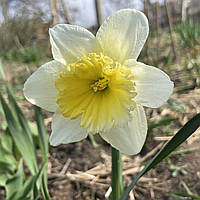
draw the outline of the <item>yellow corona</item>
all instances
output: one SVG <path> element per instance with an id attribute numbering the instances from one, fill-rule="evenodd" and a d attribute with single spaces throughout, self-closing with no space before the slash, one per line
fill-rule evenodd
<path id="1" fill-rule="evenodd" d="M 63 116 L 72 119 L 74 119 L 81 116 L 81 127 L 88 128 L 89 132 L 94 133 L 101 132 L 110 128 L 114 125 L 115 126 L 127 121 L 129 117 L 129 110 L 133 107 L 136 94 L 134 86 L 134 78 L 130 69 L 106 56 L 101 53 L 99 54 L 93 53 L 89 53 L 88 56 L 84 55 L 81 59 L 76 62 L 69 64 L 66 68 L 65 72 L 62 72 L 55 82 L 55 87 L 59 92 L 57 96 L 57 102 Z"/>

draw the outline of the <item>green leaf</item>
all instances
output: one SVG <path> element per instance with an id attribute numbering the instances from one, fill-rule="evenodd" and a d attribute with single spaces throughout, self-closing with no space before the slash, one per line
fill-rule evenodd
<path id="1" fill-rule="evenodd" d="M 120 200 L 126 200 L 128 196 L 129 193 L 140 178 L 151 169 L 154 167 L 170 154 L 173 151 L 190 136 L 197 130 L 200 125 L 200 113 L 196 115 L 183 126 L 169 142 L 154 156 L 152 160 L 150 160 L 144 168 L 136 177 L 128 187 L 120 198 Z"/>
<path id="2" fill-rule="evenodd" d="M 47 133 L 46 130 L 44 123 L 44 120 L 42 115 L 41 110 L 39 107 L 35 106 L 34 109 L 35 107 L 35 116 L 37 124 L 38 132 L 39 145 L 42 153 L 42 157 L 43 161 L 46 161 L 47 160 L 48 152 L 48 144 L 49 138 Z"/>
<path id="3" fill-rule="evenodd" d="M 17 162 L 14 156 L 13 151 L 13 142 L 12 138 L 9 133 L 9 131 L 7 128 L 4 134 L 0 136 L 0 161 L 8 163 L 12 165 L 13 165 L 13 167 L 17 165 Z"/>
<path id="4" fill-rule="evenodd" d="M 5 75 L 2 63 L 2 59 L 0 57 L 0 80 L 4 80 L 5 82 Z"/>
<path id="5" fill-rule="evenodd" d="M 94 148 L 100 147 L 99 146 L 99 145 L 96 141 L 93 135 L 92 134 L 88 134 L 88 136 L 93 147 Z"/>
<path id="6" fill-rule="evenodd" d="M 12 199 L 19 200 L 36 200 L 33 197 L 33 192 L 37 178 L 37 176 L 35 175 L 31 177 L 27 180 L 26 181 L 23 185 L 23 186 L 19 188 L 17 192 L 16 192 L 8 199 L 6 200 L 14 200 Z"/>
<path id="7" fill-rule="evenodd" d="M 185 200 L 185 198 L 177 195 L 175 194 L 170 194 L 168 195 L 175 198 L 175 200 Z"/>
<path id="8" fill-rule="evenodd" d="M 181 180 L 180 184 L 183 186 L 188 194 L 192 194 L 191 190 L 189 188 L 185 182 Z"/>
<path id="9" fill-rule="evenodd" d="M 42 186 L 41 190 L 43 198 L 47 200 L 51 200 L 48 190 L 47 179 L 47 173 L 44 173 L 42 179 Z M 47 165 L 45 170 L 47 171 Z"/>
<path id="10" fill-rule="evenodd" d="M 35 122 L 28 121 L 28 125 L 30 128 L 31 132 L 34 137 L 38 137 L 38 131 L 37 126 Z"/>
<path id="11" fill-rule="evenodd" d="M 34 122 L 28 121 L 28 124 L 30 128 L 32 134 L 33 142 L 35 146 L 35 148 L 38 148 L 39 146 L 39 142 L 38 131 L 37 124 Z"/>
<path id="12" fill-rule="evenodd" d="M 7 128 L 4 134 L 0 136 L 0 145 L 2 149 L 3 149 L 7 152 L 12 154 L 13 152 L 12 153 L 13 147 L 13 141 L 11 135 L 10 136 L 9 132 L 8 128 Z"/>
<path id="13" fill-rule="evenodd" d="M 16 145 L 23 157 L 26 164 L 30 170 L 31 174 L 35 174 L 38 170 L 36 155 L 34 146 L 32 141 L 30 138 L 30 132 L 26 132 L 29 130 L 27 128 L 25 129 L 22 128 L 22 126 L 20 126 L 20 122 L 16 120 L 15 116 L 13 114 L 3 98 L 0 91 L 0 101 L 2 105 L 3 109 L 8 125 L 9 130 L 13 138 Z M 19 109 L 17 113 L 19 118 L 20 118 L 24 117 L 20 114 Z M 16 102 L 12 102 L 13 105 L 17 103 Z M 13 100 L 10 101 L 14 101 L 14 98 Z M 22 122 L 25 123 L 25 121 Z"/>
<path id="14" fill-rule="evenodd" d="M 1 149 L 0 150 L 0 160 L 1 162 L 5 162 L 12 165 L 14 166 L 12 167 L 16 166 L 17 162 L 14 156 L 13 155 L 13 154 L 6 152 L 3 148 Z"/>
<path id="15" fill-rule="evenodd" d="M 1 124 L 1 129 L 5 130 L 7 128 L 7 124 L 4 114 L 3 109 L 0 103 L 0 110 Z M 1 89 L 1 88 L 0 87 L 0 89 Z"/>
<path id="16" fill-rule="evenodd" d="M 41 187 L 42 194 L 45 200 L 46 198 L 46 200 L 50 199 L 48 192 L 48 188 L 47 191 L 45 191 L 45 186 L 48 187 L 46 186 L 48 185 L 44 185 L 43 180 L 44 182 L 44 178 L 47 173 L 47 163 L 48 162 L 44 161 L 41 168 L 40 169 L 39 173 L 38 174 L 37 181 L 35 187 L 34 194 L 36 198 L 37 194 L 39 197 L 39 190 L 37 190 L 37 188 L 40 189 Z M 43 192 L 47 192 L 47 196 L 46 197 L 44 193 L 43 195 Z"/>
<path id="17" fill-rule="evenodd" d="M 9 163 L 10 162 L 1 161 L 0 159 L 0 173 L 7 173 L 5 172 L 9 173 L 13 173 L 15 170 L 16 169 L 14 165 Z"/>
<path id="18" fill-rule="evenodd" d="M 33 176 L 28 180 L 25 182 L 23 190 L 23 194 L 18 198 L 21 200 L 22 200 L 29 197 L 33 197 L 31 198 L 29 199 L 34 199 L 33 196 L 33 193 L 36 186 L 35 187 L 37 179 L 38 176 L 35 175 Z"/>
<path id="19" fill-rule="evenodd" d="M 6 183 L 6 182 L 11 176 L 11 175 L 7 173 L 2 173 L 4 174 L 0 174 L 0 186 L 5 187 Z"/>
<path id="20" fill-rule="evenodd" d="M 6 87 L 9 101 L 11 108 L 12 111 L 15 111 L 17 118 L 22 128 L 26 133 L 29 138 L 29 144 L 30 142 L 34 150 L 35 147 L 33 143 L 33 141 L 30 127 L 29 126 L 28 121 L 17 104 L 15 99 L 12 94 L 10 87 L 7 85 Z"/>
<path id="21" fill-rule="evenodd" d="M 46 130 L 45 126 L 44 121 L 41 110 L 39 107 L 35 106 L 35 116 L 37 124 L 38 130 L 39 145 L 42 153 L 42 159 L 45 164 L 47 162 L 48 152 L 49 137 L 46 131 Z M 43 198 L 47 200 L 50 199 L 50 198 L 47 185 L 47 167 L 45 167 L 44 170 L 44 172 L 42 176 L 41 183 L 40 183 L 42 186 L 41 190 Z"/>
<path id="22" fill-rule="evenodd" d="M 9 200 L 12 200 L 13 195 L 17 194 L 19 190 L 23 187 L 23 181 L 24 177 L 23 164 L 22 160 L 20 160 L 18 170 L 14 176 L 6 181 L 6 187 L 5 185 L 6 190 L 6 194 L 7 198 L 5 199 Z"/>
<path id="23" fill-rule="evenodd" d="M 30 196 L 31 194 L 32 198 L 30 198 L 35 200 L 38 199 L 39 195 L 39 190 L 41 185 L 40 184 L 42 176 L 43 172 L 44 174 L 44 169 L 46 168 L 47 164 L 45 163 L 44 162 L 42 166 L 36 175 L 31 177 L 30 180 L 26 181 L 25 185 L 24 186 L 23 192 L 19 198 L 19 200 L 23 200 L 29 196 Z"/>
<path id="24" fill-rule="evenodd" d="M 187 149 L 183 149 L 175 151 L 174 151 L 168 155 L 168 158 L 170 158 L 176 155 L 181 154 L 185 154 L 193 152 L 199 149 L 199 147 L 195 147 Z"/>
<path id="25" fill-rule="evenodd" d="M 172 193 L 168 195 L 173 196 L 177 197 L 175 196 L 181 197 L 191 197 L 191 199 L 196 200 L 200 200 L 200 196 L 195 195 L 186 193 Z M 185 199 L 186 198 L 184 198 L 184 199 Z"/>
<path id="26" fill-rule="evenodd" d="M 31 176 L 28 180 L 26 180 L 22 187 L 19 188 L 17 192 L 16 194 L 16 192 L 8 199 L 6 200 L 37 200 L 39 197 L 39 193 L 40 185 L 38 185 L 38 181 L 41 182 L 40 180 L 42 177 L 43 172 L 44 174 L 44 170 L 47 165 L 48 164 L 44 163 L 36 175 Z"/>
<path id="27" fill-rule="evenodd" d="M 168 101 L 168 105 L 169 103 L 168 107 L 172 110 L 178 111 L 184 113 L 185 113 L 187 109 L 186 105 L 180 102 L 175 99 L 170 98 Z"/>
<path id="28" fill-rule="evenodd" d="M 169 124 L 173 121 L 177 120 L 177 118 L 171 117 L 167 117 L 159 120 L 155 120 L 151 122 L 148 123 L 148 130 L 149 132 L 153 130 L 152 129 L 156 128 L 157 127 L 165 125 L 165 126 Z"/>

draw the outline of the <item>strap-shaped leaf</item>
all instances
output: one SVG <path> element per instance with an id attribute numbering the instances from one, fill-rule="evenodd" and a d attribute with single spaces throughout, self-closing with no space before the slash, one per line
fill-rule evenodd
<path id="1" fill-rule="evenodd" d="M 4 80 L 5 82 L 5 75 L 2 63 L 2 59 L 0 57 L 0 80 Z"/>
<path id="2" fill-rule="evenodd" d="M 141 171 L 131 183 L 125 191 L 120 198 L 120 200 L 126 200 L 128 196 L 129 193 L 140 178 L 151 169 L 154 167 L 170 154 L 173 151 L 190 136 L 197 130 L 200 125 L 200 113 L 196 115 L 183 126 L 169 142 L 154 156 L 152 160 L 151 159 L 142 171 Z"/>
<path id="3" fill-rule="evenodd" d="M 35 106 L 34 109 L 35 107 L 35 116 L 37 124 L 38 132 L 39 145 L 42 153 L 42 157 L 43 161 L 47 159 L 48 153 L 48 144 L 49 138 L 47 133 L 46 130 L 44 123 L 44 120 L 42 115 L 41 110 L 39 107 Z"/>
<path id="4" fill-rule="evenodd" d="M 16 120 L 16 118 L 13 114 L 0 93 L 0 101 L 2 105 L 3 109 L 8 125 L 9 130 L 13 138 L 16 145 L 23 157 L 26 164 L 30 170 L 31 174 L 36 174 L 38 170 L 36 155 L 35 150 L 33 143 L 30 139 L 29 133 L 27 133 L 27 129 L 23 129 L 20 125 L 20 122 Z"/>
<path id="5" fill-rule="evenodd" d="M 6 199 L 8 200 L 12 200 L 13 198 L 11 197 L 15 196 L 18 192 L 19 191 L 23 188 L 24 172 L 23 167 L 23 163 L 22 158 L 19 163 L 18 169 L 15 175 L 11 178 L 6 181 L 6 187 L 5 185 L 6 191 L 6 197 L 7 195 Z"/>
<path id="6" fill-rule="evenodd" d="M 32 146 L 35 151 L 35 146 L 34 146 L 32 137 L 31 130 L 29 126 L 28 121 L 17 104 L 15 99 L 10 88 L 8 84 L 7 83 L 6 88 L 7 92 L 10 106 L 11 106 L 12 112 L 13 110 L 16 114 L 17 119 L 19 122 L 22 128 L 26 133 L 29 138 L 30 143 L 32 143 Z"/>
<path id="7" fill-rule="evenodd" d="M 148 132 L 152 131 L 152 129 L 153 129 L 160 126 L 164 126 L 165 124 L 165 126 L 170 124 L 171 122 L 177 120 L 177 118 L 171 117 L 167 117 L 159 120 L 155 120 L 151 122 L 148 123 Z"/>
<path id="8" fill-rule="evenodd" d="M 41 167 L 37 173 L 38 174 L 36 174 L 32 176 L 28 179 L 22 184 L 23 183 L 20 183 L 20 187 L 16 187 L 16 184 L 14 185 L 13 178 L 10 181 L 13 187 L 14 186 L 15 186 L 15 188 L 13 188 L 12 195 L 8 198 L 7 196 L 7 200 L 35 200 L 39 199 L 40 196 L 39 193 L 40 186 L 38 186 L 38 182 L 42 177 L 43 172 L 44 174 L 44 170 L 47 166 L 47 163 L 43 163 Z M 14 181 L 16 182 L 15 179 Z"/>
<path id="9" fill-rule="evenodd" d="M 35 106 L 35 116 L 37 124 L 38 132 L 39 145 L 42 153 L 42 159 L 45 164 L 47 162 L 48 152 L 48 145 L 49 137 L 46 130 L 45 126 L 44 121 L 41 110 L 39 107 Z M 40 182 L 40 185 L 42 185 L 41 190 L 42 195 L 44 199 L 49 200 L 50 198 L 47 185 L 47 165 L 44 169 L 44 173 L 42 174 L 42 178 L 38 180 L 42 182 Z"/>
<path id="10" fill-rule="evenodd" d="M 14 165 L 11 163 L 0 160 L 0 174 L 3 174 L 7 172 L 7 173 L 11 173 L 12 174 L 15 170 L 15 165 Z"/>
<path id="11" fill-rule="evenodd" d="M 195 195 L 186 193 L 171 193 L 170 196 L 178 197 L 189 197 L 195 200 L 200 200 L 200 196 Z M 184 198 L 184 199 L 185 199 L 186 198 Z"/>

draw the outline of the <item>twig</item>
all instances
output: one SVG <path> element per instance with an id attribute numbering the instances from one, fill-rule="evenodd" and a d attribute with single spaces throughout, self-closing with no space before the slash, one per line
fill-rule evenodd
<path id="1" fill-rule="evenodd" d="M 70 157 L 66 162 L 63 168 L 60 173 L 60 175 L 64 175 L 66 172 L 71 162 L 71 161 Z"/>
<path id="2" fill-rule="evenodd" d="M 70 17 L 69 12 L 66 2 L 63 1 L 65 0 L 61 0 L 62 5 L 64 13 L 65 13 L 65 18 L 68 24 L 73 24 L 71 16 Z"/>
<path id="3" fill-rule="evenodd" d="M 15 43 L 17 47 L 18 48 L 22 51 L 24 52 L 24 48 L 22 44 L 21 44 L 18 36 L 16 35 L 14 38 Z"/>
<path id="4" fill-rule="evenodd" d="M 112 191 L 112 187 L 110 186 L 105 194 L 105 198 L 108 199 L 109 199 L 109 197 Z"/>
<path id="5" fill-rule="evenodd" d="M 142 177 L 141 177 L 139 181 L 137 182 L 158 182 L 158 178 Z"/>
<path id="6" fill-rule="evenodd" d="M 52 24 L 55 25 L 58 23 L 59 23 L 58 8 L 58 0 L 49 0 L 51 12 L 52 18 Z"/>
<path id="7" fill-rule="evenodd" d="M 154 140 L 159 141 L 167 141 L 171 139 L 173 137 L 171 136 L 160 136 L 162 137 L 158 136 L 156 136 L 155 135 Z"/>
<path id="8" fill-rule="evenodd" d="M 160 7 L 160 3 L 158 2 L 156 2 L 156 22 L 157 36 L 157 60 L 159 60 L 160 50 L 159 51 L 160 47 L 159 49 L 160 43 L 160 29 L 161 31 L 160 24 L 161 24 L 160 20 L 161 14 Z"/>
<path id="9" fill-rule="evenodd" d="M 4 18 L 4 25 L 7 26 L 8 20 L 8 13 L 7 15 L 8 11 L 7 13 L 6 2 L 6 0 L 1 0 L 2 13 Z"/>
<path id="10" fill-rule="evenodd" d="M 108 188 L 109 186 L 109 184 L 105 183 L 94 182 L 90 181 L 95 177 L 87 176 L 88 175 L 84 176 L 83 177 L 83 173 L 81 177 L 79 174 L 73 174 L 69 173 L 65 175 L 53 174 L 51 174 L 47 177 L 50 179 L 57 179 L 55 180 L 54 180 L 53 184 L 55 185 L 59 184 L 58 185 L 64 184 L 68 181 L 72 181 L 72 182 L 85 184 L 85 185 L 94 187 L 97 186 L 95 187 Z"/>
<path id="11" fill-rule="evenodd" d="M 149 19 L 149 0 L 144 0 L 144 10 L 146 17 L 147 15 L 148 21 Z M 147 37 L 145 52 L 146 50 L 147 62 L 149 59 L 149 40 Z"/>
<path id="12" fill-rule="evenodd" d="M 161 142 L 163 143 L 158 144 L 153 150 L 148 153 L 142 158 L 140 159 L 140 163 L 144 162 L 146 160 L 150 157 L 154 155 L 163 145 L 165 143 Z"/>
<path id="13" fill-rule="evenodd" d="M 176 41 L 173 29 L 173 23 L 171 14 L 169 5 L 168 4 L 168 0 L 165 0 L 165 5 L 167 13 L 168 21 L 169 25 L 170 33 L 172 44 L 172 48 L 175 59 L 176 61 L 178 58 L 178 54 L 176 48 Z"/>
<path id="14" fill-rule="evenodd" d="M 101 0 L 95 0 L 96 14 L 97 18 L 98 28 L 99 28 L 103 21 L 102 7 L 102 3 Z"/>
<path id="15" fill-rule="evenodd" d="M 135 200 L 135 199 L 134 195 L 133 190 L 129 193 L 130 200 Z"/>
<path id="16" fill-rule="evenodd" d="M 143 169 L 143 167 L 133 167 L 135 168 L 131 168 L 123 171 L 123 174 L 124 176 L 130 174 L 135 174 Z"/>
<path id="17" fill-rule="evenodd" d="M 89 180 L 91 181 L 96 177 L 92 175 L 87 173 L 83 172 L 76 171 L 77 174 L 68 173 L 64 175 L 63 175 L 59 173 L 60 174 L 55 173 L 49 174 L 48 178 L 51 179 L 57 179 L 57 178 L 61 180 L 62 179 L 69 178 L 70 180 L 74 180 L 78 179 L 83 180 Z"/>
<path id="18" fill-rule="evenodd" d="M 155 194 L 153 188 L 150 188 L 150 193 L 151 199 L 155 199 Z"/>

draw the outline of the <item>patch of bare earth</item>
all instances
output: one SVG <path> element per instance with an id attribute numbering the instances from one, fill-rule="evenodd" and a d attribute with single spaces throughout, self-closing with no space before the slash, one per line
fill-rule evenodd
<path id="1" fill-rule="evenodd" d="M 108 199 L 111 191 L 110 188 L 110 174 L 111 164 L 110 162 L 111 158 L 108 146 L 102 146 L 97 149 L 93 148 L 88 140 L 74 144 L 65 145 L 55 148 L 51 148 L 51 153 L 49 171 L 49 188 L 53 199 L 57 200 L 64 199 L 68 200 L 75 199 L 73 200 L 96 199 Z M 150 171 L 139 181 L 130 195 L 129 199 L 131 200 L 135 199 L 142 200 L 150 199 L 155 200 L 171 200 L 172 198 L 168 196 L 168 193 L 173 192 L 185 192 L 185 189 L 181 183 L 183 181 L 195 195 L 200 195 L 200 148 L 199 150 L 200 142 L 196 135 L 196 140 L 191 143 L 189 141 L 183 144 L 179 149 L 190 149 L 195 147 L 195 151 L 176 155 L 170 158 L 170 164 L 167 158 L 154 169 Z M 124 174 L 126 185 L 130 183 L 136 175 L 142 168 L 142 163 L 150 159 L 162 146 L 162 141 L 152 150 L 142 157 L 138 155 L 136 156 L 123 156 L 124 166 L 123 174 Z M 183 174 L 179 170 L 175 178 L 172 175 L 174 171 L 170 169 L 170 165 L 173 165 L 179 167 L 186 165 L 185 170 L 187 174 Z"/>

